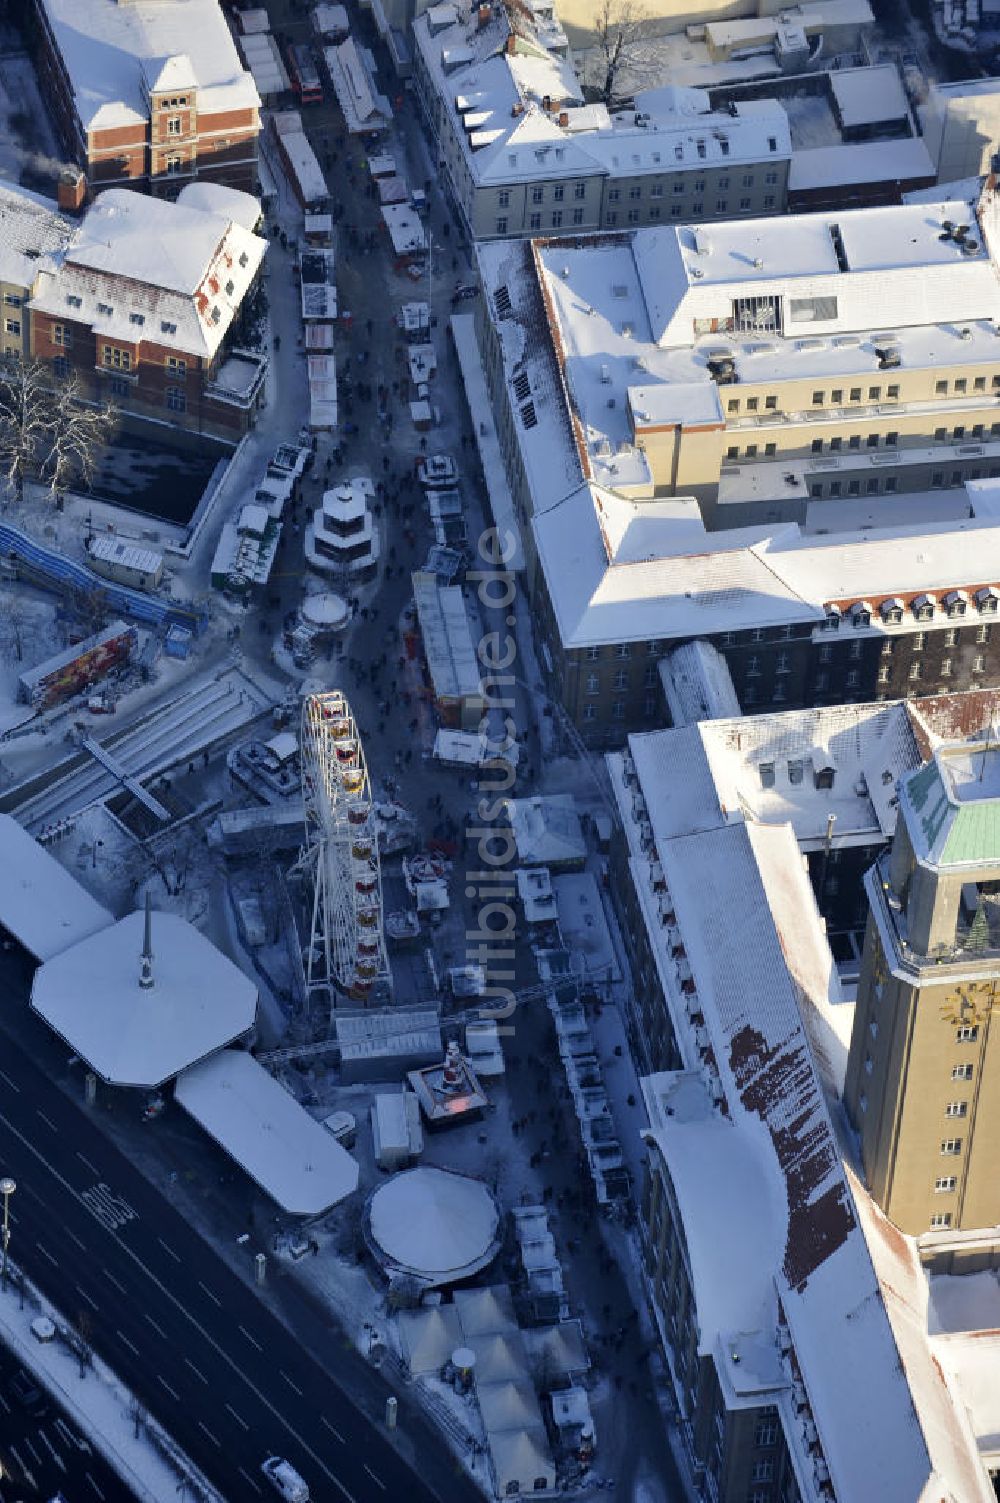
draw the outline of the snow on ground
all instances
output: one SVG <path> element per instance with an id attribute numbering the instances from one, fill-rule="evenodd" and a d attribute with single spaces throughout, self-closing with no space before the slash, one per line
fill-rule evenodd
<path id="1" fill-rule="evenodd" d="M 42 1345 L 31 1335 L 30 1322 L 44 1313 L 60 1331 L 68 1328 L 61 1314 L 28 1285 L 23 1302 L 12 1283 L 0 1295 L 0 1334 L 24 1365 L 42 1383 L 142 1503 L 175 1503 L 180 1492 L 189 1493 L 181 1470 L 169 1464 L 148 1439 L 150 1432 L 164 1434 L 136 1403 L 129 1391 L 103 1362 L 95 1356 L 84 1377 L 80 1376 L 80 1361 L 59 1337 Z M 198 1478 L 204 1503 L 224 1502 L 170 1440 L 169 1444 L 190 1478 Z M 135 1434 L 137 1413 L 146 1429 L 137 1439 Z"/>

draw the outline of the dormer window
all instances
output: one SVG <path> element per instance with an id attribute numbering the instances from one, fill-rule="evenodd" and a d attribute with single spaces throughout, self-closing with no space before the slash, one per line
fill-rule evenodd
<path id="1" fill-rule="evenodd" d="M 978 590 L 975 597 L 978 610 L 982 614 L 996 614 L 998 610 L 998 601 L 1000 601 L 1000 593 L 994 587 L 990 586 Z"/>
<path id="2" fill-rule="evenodd" d="M 165 321 L 161 321 L 161 332 L 170 335 L 175 335 L 177 332 L 177 327 L 176 323 L 164 320 Z"/>
<path id="3" fill-rule="evenodd" d="M 211 309 L 210 319 L 213 324 L 218 324 L 221 318 L 221 312 L 217 305 Z"/>
<path id="4" fill-rule="evenodd" d="M 129 316 L 130 322 L 132 325 L 143 326 L 145 321 L 144 316 L 140 313 L 132 312 Z"/>
<path id="5" fill-rule="evenodd" d="M 824 625 L 824 629 L 832 631 L 839 630 L 841 623 L 841 613 L 840 608 L 834 605 L 827 607 Z"/>
<path id="6" fill-rule="evenodd" d="M 913 617 L 918 621 L 928 621 L 933 619 L 936 603 L 933 596 L 923 594 L 916 597 L 912 603 Z"/>
<path id="7" fill-rule="evenodd" d="M 851 615 L 852 623 L 855 627 L 864 628 L 870 626 L 872 615 L 872 606 L 867 602 L 858 602 L 851 609 Z"/>
<path id="8" fill-rule="evenodd" d="M 229 280 L 225 285 L 225 291 L 227 296 L 232 297 L 234 290 L 234 284 L 232 280 Z"/>
<path id="9" fill-rule="evenodd" d="M 964 616 L 967 610 L 968 598 L 964 591 L 951 591 L 944 598 L 944 606 L 948 616 L 952 618 Z"/>
<path id="10" fill-rule="evenodd" d="M 74 308 L 82 308 L 82 299 L 79 295 L 71 294 L 67 294 L 66 299 L 67 305 Z"/>
<path id="11" fill-rule="evenodd" d="M 248 255 L 244 250 L 239 257 L 239 265 L 244 269 L 248 264 Z"/>
<path id="12" fill-rule="evenodd" d="M 882 603 L 880 612 L 883 622 L 887 624 L 901 624 L 903 617 L 903 602 L 897 598 L 891 598 Z"/>
<path id="13" fill-rule="evenodd" d="M 105 316 L 109 316 L 113 315 L 113 306 L 103 302 L 99 302 L 97 305 L 97 311 L 99 315 Z"/>

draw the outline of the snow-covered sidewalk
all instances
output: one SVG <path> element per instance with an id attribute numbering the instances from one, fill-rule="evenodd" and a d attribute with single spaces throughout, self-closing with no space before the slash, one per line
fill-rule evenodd
<path id="1" fill-rule="evenodd" d="M 141 1503 L 175 1503 L 180 1492 L 206 1503 L 225 1502 L 109 1368 L 96 1356 L 88 1355 L 81 1377 L 81 1359 L 69 1344 L 71 1332 L 60 1314 L 25 1280 L 23 1294 L 13 1284 L 18 1275 L 13 1271 L 6 1290 L 0 1292 L 0 1338 L 47 1390 Z M 31 1322 L 46 1315 L 57 1331 L 53 1339 L 43 1343 L 32 1334 Z"/>

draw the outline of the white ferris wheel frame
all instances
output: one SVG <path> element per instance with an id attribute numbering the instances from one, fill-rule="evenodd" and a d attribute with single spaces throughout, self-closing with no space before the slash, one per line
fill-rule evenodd
<path id="1" fill-rule="evenodd" d="M 301 726 L 302 787 L 306 835 L 304 862 L 313 880 L 313 898 L 306 978 L 308 991 L 324 988 L 341 993 L 352 1002 L 366 1004 L 392 984 L 385 941 L 378 836 L 367 766 L 360 735 L 346 696 L 337 689 L 304 697 Z"/>

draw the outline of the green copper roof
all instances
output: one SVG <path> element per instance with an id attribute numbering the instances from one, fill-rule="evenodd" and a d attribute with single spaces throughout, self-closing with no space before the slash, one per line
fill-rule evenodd
<path id="1" fill-rule="evenodd" d="M 948 758 L 948 748 L 940 748 L 930 761 L 905 781 L 903 799 L 911 839 L 917 856 L 941 867 L 982 865 L 1000 861 L 1000 801 L 991 785 L 984 785 L 982 798 L 974 795 L 975 783 L 966 779 L 957 792 L 951 787 L 952 771 L 942 773 L 941 758 Z M 969 748 L 963 748 L 955 754 L 968 758 Z"/>

